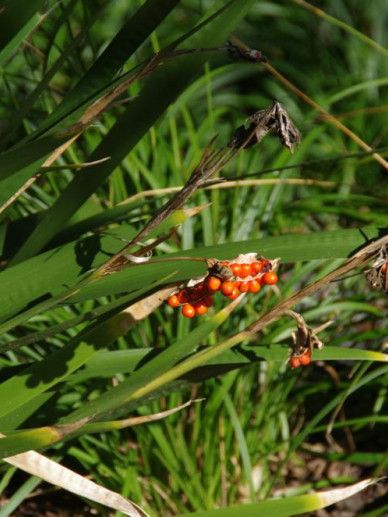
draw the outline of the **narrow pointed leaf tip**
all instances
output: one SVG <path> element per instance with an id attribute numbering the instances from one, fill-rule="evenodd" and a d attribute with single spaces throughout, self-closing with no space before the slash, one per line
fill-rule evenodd
<path id="1" fill-rule="evenodd" d="M 295 516 L 318 510 L 339 502 L 352 496 L 367 488 L 369 486 L 378 482 L 380 480 L 371 478 L 343 488 L 337 488 L 325 491 L 308 494 L 300 496 L 294 496 L 268 500 L 254 504 L 241 505 L 228 508 L 207 511 L 203 511 L 187 514 L 180 514 L 179 517 L 184 517 L 188 516 L 197 517 L 250 517 L 257 516 L 286 517 Z"/>

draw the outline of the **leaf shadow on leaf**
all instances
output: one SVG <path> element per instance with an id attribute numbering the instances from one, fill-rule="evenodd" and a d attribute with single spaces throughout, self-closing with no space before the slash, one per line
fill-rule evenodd
<path id="1" fill-rule="evenodd" d="M 78 240 L 75 244 L 74 248 L 75 256 L 75 261 L 81 268 L 78 276 L 82 275 L 87 272 L 91 269 L 94 261 L 97 254 L 102 251 L 101 241 L 101 237 L 99 234 L 95 234 L 90 237 L 86 239 Z"/>

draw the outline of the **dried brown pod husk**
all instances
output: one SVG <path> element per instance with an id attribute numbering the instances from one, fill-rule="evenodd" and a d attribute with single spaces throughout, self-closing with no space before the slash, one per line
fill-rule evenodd
<path id="1" fill-rule="evenodd" d="M 249 125 L 245 128 L 244 124 L 236 129 L 227 147 L 236 148 L 240 147 L 248 148 L 260 142 L 265 135 L 270 132 L 277 134 L 280 139 L 283 146 L 292 151 L 294 147 L 300 143 L 300 135 L 298 130 L 292 121 L 287 112 L 280 103 L 275 101 L 271 107 L 257 111 L 248 118 Z"/>

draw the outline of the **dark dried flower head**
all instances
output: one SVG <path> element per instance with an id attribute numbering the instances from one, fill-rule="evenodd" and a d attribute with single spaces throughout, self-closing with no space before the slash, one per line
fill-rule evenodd
<path id="1" fill-rule="evenodd" d="M 238 59 L 247 60 L 253 62 L 267 62 L 267 58 L 258 50 L 249 48 L 242 44 L 238 45 L 228 40 L 228 53 L 232 59 Z"/>
<path id="2" fill-rule="evenodd" d="M 371 288 L 381 290 L 388 293 L 388 247 L 384 245 L 380 250 L 378 255 L 376 259 L 373 263 L 371 268 L 365 272 L 367 280 Z"/>
<path id="3" fill-rule="evenodd" d="M 272 106 L 256 112 L 248 119 L 249 123 L 248 127 L 242 126 L 238 127 L 228 145 L 230 148 L 239 148 L 237 147 L 248 148 L 255 144 L 260 142 L 265 135 L 270 132 L 276 133 L 279 137 L 283 146 L 292 151 L 295 145 L 299 145 L 300 139 L 299 132 L 291 120 L 286 111 L 279 102 L 274 102 Z"/>

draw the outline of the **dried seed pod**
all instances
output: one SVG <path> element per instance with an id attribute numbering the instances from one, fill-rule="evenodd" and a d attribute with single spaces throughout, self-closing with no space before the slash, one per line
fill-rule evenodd
<path id="1" fill-rule="evenodd" d="M 227 147 L 236 148 L 248 148 L 255 144 L 260 142 L 265 135 L 270 132 L 275 132 L 280 139 L 283 146 L 292 151 L 294 147 L 299 144 L 300 140 L 299 132 L 290 118 L 287 112 L 280 103 L 274 102 L 272 106 L 268 108 L 260 110 L 251 115 L 248 120 L 249 124 L 248 127 L 241 126 L 236 129 Z"/>
<path id="2" fill-rule="evenodd" d="M 365 272 L 368 283 L 371 288 L 381 290 L 388 293 L 388 246 L 383 246 L 380 250 L 378 255 L 376 259 L 373 263 L 371 268 Z"/>

